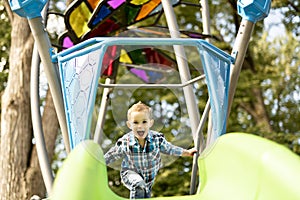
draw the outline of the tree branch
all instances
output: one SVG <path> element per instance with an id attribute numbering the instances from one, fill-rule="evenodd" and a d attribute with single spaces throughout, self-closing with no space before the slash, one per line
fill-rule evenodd
<path id="1" fill-rule="evenodd" d="M 6 10 L 8 17 L 11 23 L 13 22 L 13 13 L 10 6 L 8 2 L 8 0 L 3 0 L 4 6 Z"/>
<path id="2" fill-rule="evenodd" d="M 245 103 L 246 102 L 241 102 L 240 101 L 239 106 L 242 108 L 252 116 L 255 118 L 257 118 L 257 115 L 255 111 L 250 105 Z"/>
<path id="3" fill-rule="evenodd" d="M 297 12 L 300 12 L 299 6 L 295 5 L 292 1 L 288 1 L 290 6 Z"/>

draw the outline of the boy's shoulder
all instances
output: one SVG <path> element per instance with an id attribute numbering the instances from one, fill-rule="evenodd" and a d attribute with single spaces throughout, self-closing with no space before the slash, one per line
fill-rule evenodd
<path id="1" fill-rule="evenodd" d="M 128 141 L 129 143 L 130 137 L 130 132 L 125 134 L 124 135 L 119 138 L 118 138 L 117 142 L 116 142 L 118 146 L 122 145 L 127 144 Z"/>
<path id="2" fill-rule="evenodd" d="M 132 132 L 129 132 L 125 134 L 118 139 L 118 141 L 128 141 L 132 136 L 133 135 Z"/>
<path id="3" fill-rule="evenodd" d="M 151 130 L 150 129 L 149 134 L 150 138 L 156 139 L 163 138 L 164 138 L 164 134 L 163 133 Z"/>

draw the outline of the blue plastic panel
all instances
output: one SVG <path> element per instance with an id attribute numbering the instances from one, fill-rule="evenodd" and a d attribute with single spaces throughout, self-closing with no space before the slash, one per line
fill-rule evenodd
<path id="1" fill-rule="evenodd" d="M 75 145 L 82 141 L 82 140 L 90 138 L 89 132 L 89 126 L 91 118 L 91 113 L 93 109 L 93 102 L 95 98 L 99 74 L 101 70 L 100 65 L 100 56 L 103 50 L 99 49 L 80 56 L 74 57 L 66 62 L 60 63 L 60 72 L 62 87 L 64 102 L 66 113 L 69 136 L 71 149 L 75 148 Z M 57 58 L 60 60 L 60 57 Z"/>
<path id="2" fill-rule="evenodd" d="M 228 97 L 230 77 L 230 62 L 222 57 L 218 54 L 211 50 L 213 48 L 207 45 L 203 45 L 199 47 L 201 49 L 200 53 L 203 64 L 210 96 L 210 99 L 212 115 L 213 130 L 211 138 L 214 140 L 219 136 L 226 132 L 226 122 L 228 102 Z"/>

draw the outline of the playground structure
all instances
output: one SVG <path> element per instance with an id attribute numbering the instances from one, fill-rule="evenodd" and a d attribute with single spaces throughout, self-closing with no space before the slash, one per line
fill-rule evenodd
<path id="1" fill-rule="evenodd" d="M 185 99 L 192 130 L 194 143 L 200 154 L 195 155 L 191 185 L 191 195 L 182 197 L 165 197 L 157 199 L 299 199 L 300 195 L 296 187 L 299 183 L 299 175 L 300 163 L 299 158 L 279 145 L 258 137 L 244 134 L 226 134 L 226 120 L 228 116 L 242 63 L 255 23 L 267 16 L 270 8 L 270 1 L 238 1 L 238 11 L 243 18 L 231 56 L 202 39 L 180 38 L 172 6 L 180 2 L 174 1 L 162 0 L 160 10 L 164 10 L 168 24 L 171 38 L 135 38 L 113 37 L 95 37 L 95 31 L 99 31 L 97 23 L 106 17 L 99 14 L 108 13 L 113 21 L 113 12 L 102 12 L 108 1 L 103 1 L 95 6 L 89 21 L 90 30 L 86 32 L 75 31 L 64 34 L 61 38 L 62 43 L 69 48 L 59 53 L 50 52 L 52 48 L 42 22 L 41 11 L 47 1 L 31 1 L 10 1 L 12 9 L 21 16 L 28 18 L 46 74 L 53 97 L 67 151 L 69 155 L 53 184 L 53 179 L 44 143 L 39 116 L 37 95 L 33 94 L 32 110 L 35 136 L 37 143 L 38 154 L 45 184 L 51 199 L 124 199 L 114 194 L 108 187 L 106 169 L 101 148 L 97 145 L 101 142 L 102 129 L 108 101 L 105 97 L 111 88 L 180 88 Z M 170 62 L 175 61 L 179 76 L 177 77 L 180 81 L 172 84 L 164 83 L 157 83 L 148 80 L 143 84 L 121 84 L 115 83 L 108 77 L 104 83 L 99 82 L 99 78 L 105 73 L 109 77 L 113 61 L 106 63 L 109 57 L 113 60 L 125 60 L 127 54 L 121 53 L 116 53 L 118 48 L 134 48 L 126 52 L 133 52 L 137 49 L 142 49 L 145 53 L 149 53 L 148 49 L 164 49 L 168 45 L 171 50 L 167 50 L 173 57 Z M 200 119 L 192 86 L 196 82 L 205 79 L 207 85 L 209 96 L 206 107 Z M 102 88 L 102 101 L 93 141 L 91 141 L 91 119 L 98 87 Z M 191 78 L 190 65 L 187 52 L 198 52 L 201 69 L 195 69 L 200 73 L 195 77 Z M 202 131 L 210 109 L 212 123 L 209 131 L 207 148 L 203 151 L 203 141 Z M 197 194 L 194 193 L 198 165 L 201 179 Z M 126 64 L 133 69 L 138 69 L 133 72 L 138 76 L 139 68 L 131 63 Z M 33 66 L 32 76 L 36 77 L 37 66 Z M 165 55 L 155 52 L 150 52 L 161 58 Z M 59 63 L 59 77 L 56 69 L 54 63 Z M 32 83 L 32 91 L 36 91 L 36 84 Z M 213 190 L 222 187 L 219 194 Z M 142 72 L 149 71 L 153 72 L 153 68 L 148 68 Z M 224 169 L 217 168 L 221 161 Z M 282 160 L 284 164 L 278 164 L 277 160 Z M 142 67 L 147 63 L 139 63 Z M 82 4 L 74 3 L 75 7 Z M 244 174 L 245 169 L 250 172 Z M 257 147 L 254 151 L 251 146 Z M 193 50 L 187 51 L 191 46 Z M 127 1 L 119 1 L 125 4 Z"/>
<path id="2" fill-rule="evenodd" d="M 218 138 L 214 145 L 204 151 L 199 158 L 199 163 L 201 182 L 197 194 L 192 195 L 168 197 L 152 198 L 158 200 L 216 200 L 222 199 L 229 200 L 265 200 L 284 199 L 295 200 L 299 199 L 299 157 L 291 153 L 287 148 L 257 136 L 241 133 L 225 134 Z M 53 194 L 53 199 L 102 199 L 125 200 L 111 191 L 108 185 L 106 168 L 101 148 L 96 143 L 87 140 L 79 144 L 70 155 L 66 161 L 55 182 Z M 83 161 L 86 164 L 82 165 Z M 75 171 L 77 176 L 74 176 Z"/>

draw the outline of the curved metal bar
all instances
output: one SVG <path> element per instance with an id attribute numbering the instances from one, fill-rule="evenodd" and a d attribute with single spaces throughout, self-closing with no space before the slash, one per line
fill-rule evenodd
<path id="1" fill-rule="evenodd" d="M 31 105 L 31 111 L 32 119 L 33 131 L 36 142 L 36 146 L 38 158 L 43 179 L 48 193 L 51 194 L 53 179 L 51 167 L 49 160 L 45 142 L 44 135 L 42 127 L 42 123 L 40 111 L 39 85 L 39 71 L 40 57 L 39 57 L 36 45 L 34 45 L 33 53 L 32 58 L 31 72 L 30 93 L 31 99 L 30 97 Z"/>
<path id="2" fill-rule="evenodd" d="M 190 194 L 195 194 L 196 190 L 196 184 L 198 168 L 198 158 L 201 153 L 204 149 L 204 138 L 202 133 L 203 131 L 204 125 L 207 120 L 211 106 L 210 105 L 210 99 L 208 99 L 203 113 L 201 119 L 196 133 L 197 135 L 197 142 L 195 145 L 195 146 L 197 150 L 196 154 L 194 154 L 193 158 L 193 162 L 191 178 Z"/>
<path id="3" fill-rule="evenodd" d="M 201 39 L 179 38 L 137 38 L 115 37 L 95 37 L 97 38 L 92 38 L 76 45 L 70 48 L 52 56 L 52 61 L 56 63 L 59 56 L 60 58 L 60 62 L 64 62 L 78 56 L 84 55 L 85 54 L 99 49 L 105 47 L 117 45 L 130 45 L 134 46 L 141 45 L 151 45 L 155 46 L 164 45 L 175 45 L 190 46 L 194 46 L 198 47 L 200 46 L 207 47 L 217 55 L 225 59 L 230 61 L 232 63 L 234 62 L 234 58 L 228 54 L 220 50 L 216 47 L 206 41 Z"/>
<path id="4" fill-rule="evenodd" d="M 31 76 L 30 87 L 30 100 L 31 112 L 33 131 L 34 137 L 36 141 L 36 147 L 38 159 L 42 175 L 47 192 L 47 193 L 51 194 L 54 177 L 53 178 L 52 171 L 50 161 L 49 159 L 45 141 L 40 110 L 40 106 L 39 83 L 39 68 L 41 61 L 38 51 L 36 42 L 34 45 L 32 56 L 31 71 L 30 78 Z M 49 3 L 48 2 L 42 12 L 43 17 L 46 18 Z"/>
<path id="5" fill-rule="evenodd" d="M 114 87 L 123 88 L 159 88 L 182 88 L 190 85 L 196 82 L 205 78 L 205 76 L 204 74 L 199 76 L 184 83 L 180 84 L 106 84 L 108 83 L 104 84 L 100 83 L 98 85 L 99 87 L 108 88 L 116 88 Z"/>

